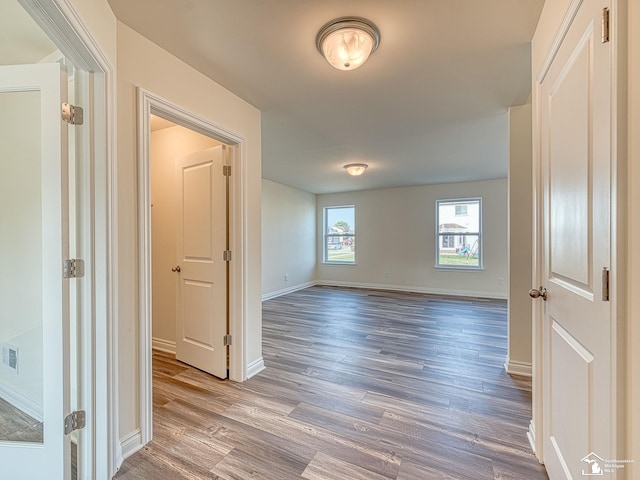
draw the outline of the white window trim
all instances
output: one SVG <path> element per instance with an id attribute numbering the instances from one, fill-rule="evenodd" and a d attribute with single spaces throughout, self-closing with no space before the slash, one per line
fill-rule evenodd
<path id="1" fill-rule="evenodd" d="M 435 207 L 435 261 L 434 268 L 439 270 L 468 271 L 484 271 L 483 232 L 483 226 L 482 197 L 470 197 L 468 198 L 460 198 L 442 199 L 436 200 Z M 439 208 L 441 204 L 460 202 L 476 202 L 477 200 L 479 207 L 479 225 L 478 232 L 469 233 L 464 235 L 478 235 L 478 248 L 479 262 L 478 266 L 460 265 L 443 265 L 439 264 L 440 242 L 440 236 L 450 234 L 449 232 L 439 233 Z"/>
<path id="2" fill-rule="evenodd" d="M 354 204 L 348 205 L 331 205 L 323 206 L 323 218 L 322 223 L 323 227 L 322 238 L 322 264 L 325 265 L 352 266 L 356 266 L 356 260 L 352 261 L 334 261 L 328 260 L 327 235 L 328 226 L 327 219 L 327 211 L 330 209 L 349 208 L 353 208 L 354 214 L 354 228 L 357 223 L 355 218 L 356 216 L 356 208 Z M 347 235 L 356 238 L 356 233 Z"/>

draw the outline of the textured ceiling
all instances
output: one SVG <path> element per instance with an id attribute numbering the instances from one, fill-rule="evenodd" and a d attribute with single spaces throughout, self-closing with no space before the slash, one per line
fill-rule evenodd
<path id="1" fill-rule="evenodd" d="M 530 41 L 544 0 L 438 0 L 269 0 L 109 0 L 118 19 L 262 110 L 262 177 L 315 193 L 321 193 L 422 184 L 467 181 L 505 177 L 507 173 L 507 108 L 525 102 L 530 92 Z M 382 38 L 379 48 L 361 68 L 347 73 L 331 68 L 315 49 L 316 31 L 330 19 L 345 15 L 365 16 L 379 26 Z M 341 167 L 348 162 L 366 162 L 370 167 L 361 178 L 348 177 Z"/>

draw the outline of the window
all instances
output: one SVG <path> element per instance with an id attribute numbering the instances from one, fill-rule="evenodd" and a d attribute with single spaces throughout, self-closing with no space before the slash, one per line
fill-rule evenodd
<path id="1" fill-rule="evenodd" d="M 436 244 L 436 267 L 467 268 L 482 268 L 482 252 L 481 245 L 482 241 L 481 224 L 481 198 L 471 199 L 437 200 L 436 207 L 437 239 Z"/>
<path id="2" fill-rule="evenodd" d="M 355 206 L 341 206 L 337 207 L 324 207 L 324 250 L 323 259 L 325 263 L 351 264 L 355 263 Z"/>
<path id="3" fill-rule="evenodd" d="M 468 205 L 464 204 L 458 204 L 460 205 L 455 205 L 455 215 L 457 216 L 468 215 Z"/>
<path id="4" fill-rule="evenodd" d="M 442 238 L 442 247 L 445 248 L 454 248 L 455 246 L 455 236 L 451 235 L 444 235 Z"/>

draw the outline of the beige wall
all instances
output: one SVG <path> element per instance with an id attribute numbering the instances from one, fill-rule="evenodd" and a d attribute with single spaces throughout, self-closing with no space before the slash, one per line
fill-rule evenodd
<path id="1" fill-rule="evenodd" d="M 175 349 L 176 329 L 175 317 L 176 307 L 176 275 L 170 269 L 176 265 L 176 242 L 175 177 L 175 161 L 177 157 L 197 152 L 220 144 L 220 142 L 180 126 L 175 126 L 159 130 L 151 133 L 150 143 L 152 215 L 152 326 L 152 334 L 155 344 L 161 343 L 165 347 L 172 345 Z"/>
<path id="2" fill-rule="evenodd" d="M 262 224 L 263 264 L 262 275 L 263 299 L 269 298 L 302 288 L 314 283 L 316 274 L 316 195 L 287 186 L 262 179 Z"/>
<path id="3" fill-rule="evenodd" d="M 127 437 L 139 428 L 138 410 L 140 381 L 138 373 L 138 295 L 137 216 L 136 87 L 141 87 L 216 125 L 220 125 L 246 139 L 245 155 L 247 160 L 245 208 L 247 212 L 245 260 L 247 264 L 246 316 L 245 361 L 250 364 L 261 358 L 261 219 L 261 175 L 260 114 L 258 110 L 138 34 L 122 23 L 118 23 L 118 84 L 118 132 L 118 228 L 119 232 L 118 251 L 118 327 L 120 438 Z"/>
<path id="4" fill-rule="evenodd" d="M 323 206 L 355 205 L 357 241 L 356 265 L 322 265 L 322 248 L 318 248 L 318 278 L 320 282 L 341 285 L 352 285 L 394 289 L 500 298 L 506 298 L 508 281 L 507 260 L 507 183 L 506 179 L 487 181 L 407 187 L 322 195 L 318 195 L 317 225 L 318 245 L 322 245 L 323 219 Z M 467 198 L 482 197 L 483 217 L 483 269 L 479 271 L 440 269 L 435 269 L 435 201 L 440 199 Z"/>
<path id="5" fill-rule="evenodd" d="M 509 169 L 508 178 L 509 266 L 509 297 L 508 314 L 509 338 L 507 368 L 511 373 L 530 373 L 532 358 L 532 316 L 531 299 L 528 295 L 528 291 L 531 287 L 532 269 L 532 133 L 532 113 L 531 104 L 509 108 Z"/>
<path id="6" fill-rule="evenodd" d="M 116 66 L 117 51 L 116 32 L 116 25 L 117 21 L 107 0 L 64 0 L 72 6 L 82 20 L 90 35 L 112 66 Z"/>

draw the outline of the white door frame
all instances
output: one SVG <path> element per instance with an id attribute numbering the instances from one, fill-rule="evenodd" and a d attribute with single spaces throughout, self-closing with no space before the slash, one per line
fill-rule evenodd
<path id="1" fill-rule="evenodd" d="M 245 259 L 247 247 L 246 227 L 248 214 L 246 201 L 247 189 L 246 181 L 247 175 L 246 140 L 244 136 L 208 121 L 138 86 L 137 92 L 138 108 L 137 128 L 138 146 L 138 196 L 139 304 L 139 338 L 140 392 L 139 414 L 141 429 L 141 445 L 147 444 L 152 438 L 152 315 L 151 296 L 152 292 L 150 158 L 150 115 L 154 114 L 199 133 L 235 147 L 235 158 L 232 157 L 232 170 L 229 201 L 229 225 L 230 247 L 234 257 L 230 264 L 229 287 L 229 326 L 233 341 L 229 351 L 229 379 L 240 382 L 247 379 L 245 355 L 247 298 L 248 271 Z"/>
<path id="2" fill-rule="evenodd" d="M 613 419 L 611 444 L 614 452 L 625 452 L 625 391 L 626 339 L 625 334 L 627 319 L 624 310 L 626 299 L 626 258 L 625 253 L 626 231 L 626 163 L 625 144 L 627 140 L 626 131 L 626 95 L 625 91 L 626 79 L 623 75 L 627 52 L 627 32 L 625 27 L 627 7 L 627 0 L 611 0 L 611 38 L 612 46 L 611 79 L 612 130 L 611 149 L 611 212 L 610 219 L 611 253 L 610 292 L 610 310 L 612 327 L 611 362 L 615 378 L 611 380 L 616 387 L 616 398 L 609 418 Z M 544 260 L 543 227 L 543 198 L 541 132 L 541 81 L 549 68 L 583 0 L 572 0 L 541 65 L 533 65 L 534 71 L 532 96 L 533 112 L 533 205 L 532 289 L 543 285 Z M 532 313 L 533 327 L 533 372 L 532 419 L 528 434 L 531 445 L 540 462 L 544 463 L 545 453 L 543 447 L 545 435 L 543 420 L 544 405 L 542 348 L 544 303 L 535 300 Z"/>
<path id="3" fill-rule="evenodd" d="M 117 309 L 116 297 L 117 285 L 115 273 L 117 268 L 117 227 L 115 140 L 115 90 L 114 67 L 68 0 L 18 0 L 21 4 L 74 66 L 92 74 L 93 80 L 91 131 L 93 143 L 82 155 L 91 161 L 83 179 L 79 200 L 90 205 L 82 221 L 86 227 L 83 249 L 87 252 L 85 277 L 86 285 L 83 310 L 84 326 L 81 342 L 81 388 L 82 404 L 87 410 L 87 431 L 82 433 L 79 455 L 87 467 L 86 478 L 111 479 L 115 472 L 120 449 L 117 422 L 118 396 L 116 376 L 117 366 L 117 328 L 113 314 Z"/>
<path id="4" fill-rule="evenodd" d="M 628 85 L 629 91 L 628 95 L 629 119 L 628 132 L 640 132 L 640 4 L 636 2 L 630 2 L 629 9 L 628 39 L 629 79 Z M 627 211 L 629 224 L 627 233 L 629 245 L 636 245 L 640 239 L 640 191 L 637 187 L 640 183 L 640 138 L 636 135 L 629 134 L 628 139 L 628 157 L 629 162 L 627 183 L 628 187 Z M 640 460 L 640 411 L 637 407 L 640 403 L 640 376 L 634 368 L 628 368 L 627 379 L 629 383 L 627 404 L 628 424 L 627 430 L 628 454 L 631 459 L 636 459 L 636 468 L 640 468 L 638 464 Z M 640 290 L 640 251 L 636 248 L 628 250 L 628 283 L 626 287 L 629 293 L 627 314 L 630 319 L 640 319 L 640 296 L 632 294 Z M 630 321 L 628 344 L 628 366 L 640 366 L 640 323 L 636 320 L 635 324 Z"/>

